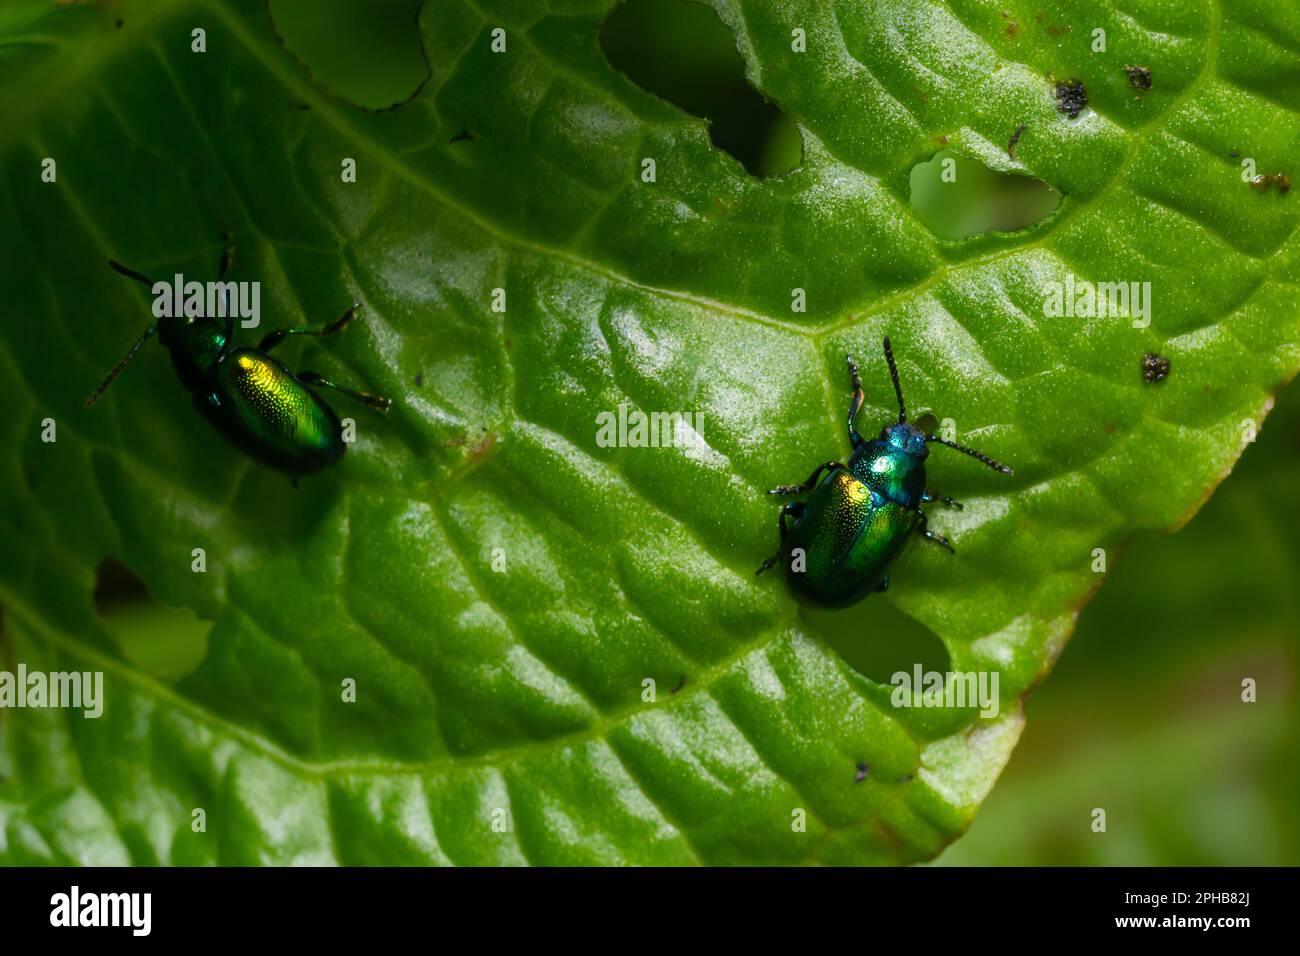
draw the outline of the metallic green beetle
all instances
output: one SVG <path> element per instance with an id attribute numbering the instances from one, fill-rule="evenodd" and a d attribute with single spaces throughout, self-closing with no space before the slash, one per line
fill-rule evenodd
<path id="1" fill-rule="evenodd" d="M 336 385 L 313 371 L 294 373 L 267 353 L 290 335 L 330 336 L 342 330 L 355 316 L 360 305 L 356 302 L 338 319 L 320 329 L 290 328 L 269 332 L 255 348 L 233 348 L 233 314 L 228 307 L 222 324 L 212 317 L 166 316 L 151 324 L 84 403 L 90 409 L 156 330 L 182 384 L 191 393 L 195 405 L 219 430 L 253 458 L 295 476 L 313 472 L 339 461 L 346 448 L 339 417 L 311 386 L 332 388 L 383 412 L 391 406 L 390 400 Z M 109 259 L 112 269 L 153 289 L 157 284 L 142 274 Z M 221 272 L 223 276 L 230 262 L 229 250 L 223 253 Z"/>
<path id="2" fill-rule="evenodd" d="M 890 583 L 886 571 L 915 531 L 953 552 L 946 538 L 928 530 L 927 517 L 919 505 L 936 500 L 960 509 L 961 503 L 926 490 L 924 467 L 930 441 L 958 450 L 1007 475 L 1013 470 L 976 451 L 923 432 L 908 423 L 899 378 L 888 335 L 882 340 L 899 407 L 898 422 L 885 427 L 877 440 L 865 441 L 853 423 L 864 399 L 858 368 L 851 356 L 846 356 L 854 391 L 846 420 L 853 453 L 847 465 L 833 460 L 817 467 L 803 484 L 773 488 L 768 494 L 797 495 L 813 491 L 806 501 L 788 502 L 779 513 L 781 548 L 757 570 L 760 574 L 784 559 L 791 590 L 810 603 L 834 607 L 850 606 L 872 591 L 885 591 Z M 793 518 L 793 525 L 787 528 L 786 517 Z"/>

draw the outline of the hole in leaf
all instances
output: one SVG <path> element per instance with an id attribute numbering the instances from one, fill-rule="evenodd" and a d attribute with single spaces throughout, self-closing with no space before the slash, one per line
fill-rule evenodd
<path id="1" fill-rule="evenodd" d="M 1061 199 L 1060 192 L 1044 181 L 1025 176 L 992 170 L 977 160 L 944 148 L 929 160 L 917 164 L 910 172 L 910 204 L 920 219 L 933 232 L 943 239 L 960 239 L 992 231 L 1010 232 L 1025 228 L 1041 220 L 1057 208 Z"/>
<path id="2" fill-rule="evenodd" d="M 918 662 L 924 671 L 948 672 L 950 657 L 941 639 L 929 628 L 898 610 L 893 604 L 877 595 L 873 595 L 846 609 L 824 609 L 807 606 L 802 609 L 803 620 L 811 633 L 819 637 L 857 671 L 875 682 L 888 685 L 893 675 L 899 671 L 911 674 Z"/>
<path id="3" fill-rule="evenodd" d="M 268 0 L 268 12 L 286 48 L 306 66 L 313 76 L 334 94 L 366 109 L 383 109 L 408 100 L 423 84 L 431 72 L 421 42 L 418 18 L 424 0 L 369 0 L 365 4 L 350 0 Z"/>
<path id="4" fill-rule="evenodd" d="M 803 139 L 794 121 L 749 84 L 733 34 L 712 9 L 692 0 L 627 0 L 614 9 L 600 26 L 600 43 L 609 63 L 638 85 L 692 114 L 708 120 L 711 142 L 740 161 L 750 174 L 762 177 L 778 176 L 796 169 L 802 161 Z"/>
<path id="5" fill-rule="evenodd" d="M 926 412 L 916 419 L 915 426 L 927 435 L 931 435 L 936 433 L 940 424 L 939 420 L 936 415 L 930 412 Z"/>
<path id="6" fill-rule="evenodd" d="M 208 635 L 213 623 L 201 619 L 191 609 L 168 606 L 152 597 L 141 580 L 123 565 L 112 559 L 104 559 L 97 569 L 94 602 L 107 630 L 125 657 L 142 671 L 163 680 L 176 681 L 193 671 L 206 656 Z"/>

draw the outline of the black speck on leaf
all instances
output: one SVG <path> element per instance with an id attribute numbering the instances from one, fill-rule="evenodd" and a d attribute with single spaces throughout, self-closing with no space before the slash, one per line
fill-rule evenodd
<path id="1" fill-rule="evenodd" d="M 1128 76 L 1130 84 L 1134 89 L 1140 92 L 1144 92 L 1150 89 L 1152 85 L 1152 74 L 1150 69 L 1142 66 L 1127 65 L 1123 68 Z"/>
<path id="2" fill-rule="evenodd" d="M 857 763 L 856 772 L 854 778 L 854 783 L 860 783 L 867 779 L 870 771 L 870 766 L 866 763 Z"/>
<path id="3" fill-rule="evenodd" d="M 1055 95 L 1059 102 L 1057 109 L 1072 119 L 1076 119 L 1088 101 L 1086 90 L 1082 81 L 1075 79 L 1057 81 L 1055 88 Z"/>
<path id="4" fill-rule="evenodd" d="M 1170 362 L 1168 358 L 1155 353 L 1148 353 L 1143 356 L 1142 369 L 1143 378 L 1150 384 L 1164 380 L 1170 372 Z"/>
<path id="5" fill-rule="evenodd" d="M 1009 142 L 1007 151 L 1009 156 L 1012 160 L 1016 160 L 1015 150 L 1023 132 L 1026 128 L 1026 124 L 1020 124 L 1015 130 L 1012 135 Z"/>

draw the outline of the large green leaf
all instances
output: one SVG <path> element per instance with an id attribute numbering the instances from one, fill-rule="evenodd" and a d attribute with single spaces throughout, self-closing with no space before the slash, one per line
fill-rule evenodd
<path id="1" fill-rule="evenodd" d="M 0 587 L 10 659 L 46 669 L 103 669 L 109 701 L 99 721 L 62 711 L 7 711 L 0 757 L 0 859 L 9 862 L 891 862 L 931 857 L 966 827 L 1020 735 L 1022 697 L 1047 672 L 1099 577 L 1092 552 L 1189 517 L 1239 456 L 1243 420 L 1261 420 L 1274 389 L 1300 366 L 1295 197 L 1244 183 L 1242 158 L 1271 174 L 1300 154 L 1300 14 L 1286 3 L 1165 0 L 1060 4 L 1046 17 L 1030 2 L 717 2 L 755 85 L 800 124 L 806 155 L 796 173 L 759 180 L 711 143 L 705 123 L 636 87 L 602 58 L 596 28 L 611 3 L 464 0 L 426 4 L 419 23 L 431 76 L 408 103 L 370 113 L 327 90 L 280 42 L 261 3 L 196 1 L 57 8 L 28 2 L 0 11 L 3 321 Z M 236 234 L 235 279 L 260 279 L 268 324 L 325 322 L 360 297 L 365 322 L 290 359 L 396 398 L 388 418 L 348 406 L 360 438 L 340 467 L 299 485 L 245 461 L 200 421 L 153 344 L 91 413 L 80 401 L 146 322 L 147 297 L 104 267 L 109 254 L 147 272 L 211 277 L 222 222 Z M 800 612 L 777 577 L 752 574 L 777 543 L 773 504 L 760 492 L 845 453 L 846 350 L 863 360 L 869 422 L 891 416 L 892 399 L 877 342 L 892 335 L 913 412 L 953 418 L 960 439 L 1016 466 L 1013 480 L 943 450 L 931 457 L 931 483 L 967 507 L 933 516 L 958 554 L 916 544 L 898 562 L 889 594 L 837 615 Z M 1064 195 L 1058 210 L 1030 230 L 945 243 L 909 211 L 908 171 L 940 147 L 1046 180 Z M 141 665 L 99 617 L 90 595 L 106 555 L 134 570 L 157 598 L 214 620 L 201 664 L 179 681 Z M 939 642 L 954 669 L 1000 672 L 1001 714 L 904 709 L 835 651 L 895 646 L 884 673 L 917 657 L 896 635 Z M 1152 283 L 1152 323 L 1045 316 L 1044 285 L 1065 277 Z M 703 413 L 702 449 L 600 448 L 594 421 L 620 407 Z M 1084 80 L 1090 106 L 1073 122 L 1057 111 L 1048 74 Z M 1173 360 L 1166 382 L 1144 383 L 1140 358 L 1153 350 Z M 1138 96 L 1122 67 L 1150 66 L 1153 89 Z M 41 182 L 41 158 L 57 159 L 58 182 Z M 358 182 L 340 182 L 343 158 L 356 158 Z M 206 548 L 208 572 L 191 572 L 193 548 Z M 1106 30 L 1108 52 L 1092 53 L 1092 29 Z M 207 52 L 190 52 L 194 28 L 206 29 Z M 1023 123 L 1014 163 L 1005 145 Z"/>

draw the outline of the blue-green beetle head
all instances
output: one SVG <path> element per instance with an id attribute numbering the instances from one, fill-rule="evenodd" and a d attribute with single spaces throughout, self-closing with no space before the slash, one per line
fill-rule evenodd
<path id="1" fill-rule="evenodd" d="M 883 428 L 880 438 L 894 448 L 923 462 L 928 455 L 927 436 L 920 430 L 906 422 L 901 422 Z"/>

